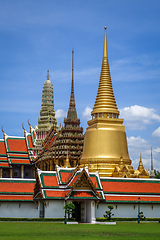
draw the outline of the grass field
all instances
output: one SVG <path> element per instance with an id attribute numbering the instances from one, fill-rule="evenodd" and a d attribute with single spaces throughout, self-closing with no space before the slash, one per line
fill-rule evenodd
<path id="1" fill-rule="evenodd" d="M 124 239 L 133 240 L 131 239 L 142 240 L 140 239 L 149 240 L 160 240 L 160 223 L 142 223 L 138 224 L 134 222 L 129 222 L 131 223 L 125 222 L 120 222 L 115 225 L 110 226 L 108 225 L 93 225 L 89 224 L 67 225 L 55 223 L 41 222 L 0 222 L 0 240 L 30 240 L 35 239 L 39 240 L 44 239 L 48 240 L 51 239 L 56 240 L 60 240 L 64 239 L 66 240 L 70 240 L 74 239 L 79 240 L 79 239 L 88 240 L 92 239 L 93 240 L 97 239 L 101 240 L 105 239 L 110 240 L 115 239 L 119 240 Z"/>

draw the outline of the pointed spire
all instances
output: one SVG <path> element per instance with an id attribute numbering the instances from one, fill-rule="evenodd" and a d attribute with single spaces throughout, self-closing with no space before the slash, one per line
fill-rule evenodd
<path id="1" fill-rule="evenodd" d="M 96 113 L 102 113 L 102 114 L 106 113 L 117 114 L 119 115 L 119 113 L 115 99 L 113 91 L 111 78 L 109 66 L 108 57 L 107 45 L 106 26 L 105 29 L 104 44 L 103 51 L 103 55 L 101 71 L 100 77 L 98 90 L 97 95 L 93 109 L 91 115 L 94 115 Z"/>
<path id="2" fill-rule="evenodd" d="M 151 148 L 151 171 L 155 170 L 154 169 L 153 167 L 153 163 L 152 150 L 152 146 Z"/>
<path id="3" fill-rule="evenodd" d="M 67 153 L 66 160 L 64 166 L 64 167 L 69 168 L 70 168 L 70 166 L 68 154 L 68 150 L 67 148 Z"/>
<path id="4" fill-rule="evenodd" d="M 49 70 L 47 70 L 47 79 L 48 81 L 50 76 L 49 75 Z"/>
<path id="5" fill-rule="evenodd" d="M 140 159 L 138 169 L 140 172 L 144 170 L 143 163 L 142 164 L 141 152 L 140 154 Z"/>
<path id="6" fill-rule="evenodd" d="M 77 118 L 77 114 L 75 106 L 75 102 L 74 91 L 74 52 L 72 49 L 72 76 L 71 89 L 70 100 L 69 107 L 67 115 L 67 119 L 70 120 L 76 120 Z"/>

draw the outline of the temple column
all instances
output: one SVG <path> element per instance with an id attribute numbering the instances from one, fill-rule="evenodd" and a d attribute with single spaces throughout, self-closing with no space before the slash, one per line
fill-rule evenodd
<path id="1" fill-rule="evenodd" d="M 4 177 L 3 176 L 3 169 L 1 167 L 0 172 L 0 178 Z"/>
<path id="2" fill-rule="evenodd" d="M 51 171 L 55 170 L 53 168 L 53 162 L 54 161 L 50 160 L 50 171 Z"/>
<path id="3" fill-rule="evenodd" d="M 48 161 L 47 164 L 47 171 L 50 171 L 50 161 Z"/>
<path id="4" fill-rule="evenodd" d="M 47 163 L 44 163 L 44 171 L 46 171 L 46 167 Z"/>
<path id="5" fill-rule="evenodd" d="M 10 178 L 12 178 L 12 172 L 13 172 L 12 168 L 10 168 Z"/>
<path id="6" fill-rule="evenodd" d="M 24 165 L 21 165 L 21 178 L 24 178 Z"/>
<path id="7" fill-rule="evenodd" d="M 42 160 L 40 164 L 40 169 L 43 170 L 44 170 L 44 164 Z"/>

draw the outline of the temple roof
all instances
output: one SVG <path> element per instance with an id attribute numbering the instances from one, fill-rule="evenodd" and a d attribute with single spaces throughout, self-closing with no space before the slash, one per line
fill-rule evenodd
<path id="1" fill-rule="evenodd" d="M 0 139 L 0 167 L 5 168 L 6 168 L 13 164 L 18 164 L 29 165 L 34 160 L 33 151 L 33 146 L 36 136 L 33 129 L 32 129 L 31 133 L 24 131 L 24 137 L 20 137 L 8 136 L 8 135 L 4 133 L 4 139 Z M 34 135 L 34 139 L 33 137 Z"/>
<path id="2" fill-rule="evenodd" d="M 63 168 L 57 167 L 57 171 L 44 171 L 38 170 L 37 182 L 34 195 L 34 199 L 35 201 L 39 199 L 65 199 L 63 198 L 72 199 L 86 199 L 103 200 L 104 196 L 100 187 L 99 179 L 97 175 L 93 173 L 92 176 L 93 182 L 92 182 L 90 177 L 89 177 L 88 173 L 85 169 L 81 169 L 79 170 L 76 168 Z"/>
<path id="3" fill-rule="evenodd" d="M 37 182 L 40 182 L 37 186 L 36 192 L 34 194 L 34 200 L 37 201 L 41 199 L 45 200 L 50 199 L 63 199 L 65 198 L 71 200 L 81 199 L 82 200 L 88 199 L 90 200 L 112 202 L 135 202 L 137 203 L 140 197 L 140 201 L 146 203 L 160 203 L 160 180 L 146 179 L 121 178 L 105 177 L 100 178 L 98 172 L 94 173 L 89 173 L 87 168 L 83 169 L 73 168 L 61 168 L 57 166 L 57 171 L 44 171 L 38 170 Z M 41 196 L 40 198 L 36 196 Z"/>
<path id="4" fill-rule="evenodd" d="M 33 193 L 34 189 L 35 181 L 34 179 L 26 179 L 28 180 L 22 179 L 4 178 L 0 178 L 0 200 L 3 201 L 33 201 Z"/>
<path id="5" fill-rule="evenodd" d="M 141 202 L 160 202 L 160 180 L 156 179 L 144 179 L 124 178 L 116 178 L 110 177 L 112 178 L 100 178 L 106 201 L 117 202 L 137 202 L 139 197 Z"/>

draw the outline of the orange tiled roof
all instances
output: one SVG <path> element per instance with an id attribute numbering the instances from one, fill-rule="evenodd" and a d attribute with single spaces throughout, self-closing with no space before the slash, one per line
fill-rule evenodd
<path id="1" fill-rule="evenodd" d="M 3 154 L 1 155 L 6 155 L 6 151 L 5 144 L 4 140 L 0 140 L 0 155 Z"/>
<path id="2" fill-rule="evenodd" d="M 53 191 L 46 190 L 44 191 L 45 193 L 46 198 L 64 198 L 65 196 L 66 195 L 67 195 L 69 191 L 58 191 L 60 190 L 55 191 L 51 190 Z"/>
<path id="3" fill-rule="evenodd" d="M 11 160 L 11 164 L 30 164 L 30 163 L 29 159 L 24 160 L 26 159 L 9 159 Z"/>
<path id="4" fill-rule="evenodd" d="M 0 161 L 0 167 L 6 168 L 7 167 L 8 169 L 9 165 L 8 162 L 4 162 Z"/>
<path id="5" fill-rule="evenodd" d="M 119 179 L 115 181 L 114 179 L 111 181 L 103 181 L 101 178 L 101 182 L 102 186 L 104 192 L 113 193 L 113 192 L 122 193 L 160 193 L 160 184 L 154 182 L 150 180 L 151 181 L 139 180 L 141 181 L 135 180 L 126 180 L 128 181 L 123 180 L 119 180 Z"/>
<path id="6" fill-rule="evenodd" d="M 68 182 L 67 181 L 67 179 L 68 181 L 71 176 L 73 172 L 74 171 L 59 171 L 60 178 L 62 183 Z"/>
<path id="7" fill-rule="evenodd" d="M 11 153 L 10 152 L 9 157 L 13 157 L 24 158 L 28 158 L 29 157 L 27 152 L 27 154 Z"/>
<path id="8" fill-rule="evenodd" d="M 122 202 L 120 201 L 125 202 L 138 201 L 138 198 L 140 197 L 140 201 L 143 202 L 160 202 L 160 196 L 156 197 L 152 196 L 154 197 L 150 196 L 152 197 L 146 196 L 124 196 L 123 195 L 121 196 L 117 195 L 119 196 L 109 196 L 105 195 L 106 202 L 107 201 L 117 201 Z"/>
<path id="9" fill-rule="evenodd" d="M 43 182 L 43 187 L 56 187 L 54 186 L 58 187 L 59 185 L 57 179 L 57 177 L 52 175 L 52 176 L 43 175 L 43 179 L 44 183 Z"/>
<path id="10" fill-rule="evenodd" d="M 7 138 L 8 146 L 8 148 L 10 152 L 14 151 L 21 152 L 27 152 L 27 148 L 25 139 L 13 138 Z"/>
<path id="11" fill-rule="evenodd" d="M 7 157 L 4 157 L 0 156 L 0 163 L 1 161 L 4 162 L 8 162 Z"/>
<path id="12" fill-rule="evenodd" d="M 77 192 L 73 192 L 73 194 L 71 198 L 98 198 L 96 197 L 95 197 L 93 193 L 89 191 L 75 191 Z"/>
<path id="13" fill-rule="evenodd" d="M 6 201 L 33 201 L 33 196 L 31 195 L 0 195 L 0 200 L 4 201 L 8 200 Z"/>
<path id="14" fill-rule="evenodd" d="M 14 181 L 12 177 L 12 179 L 7 179 L 7 181 L 5 178 L 1 179 L 0 180 L 0 193 L 26 193 L 24 194 L 29 193 L 33 193 L 34 189 L 35 182 L 34 180 L 30 181 L 26 181 L 22 179 L 23 180 L 19 179 L 21 180 L 14 179 Z"/>

